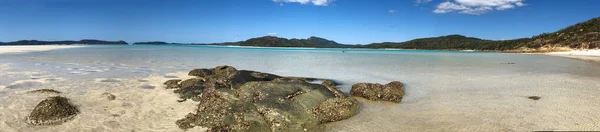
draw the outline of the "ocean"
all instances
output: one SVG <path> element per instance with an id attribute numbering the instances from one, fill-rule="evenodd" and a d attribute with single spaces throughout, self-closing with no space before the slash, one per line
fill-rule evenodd
<path id="1" fill-rule="evenodd" d="M 186 73 L 195 68 L 210 68 L 221 65 L 229 65 L 238 69 L 259 71 L 284 76 L 298 76 L 331 79 L 342 84 L 338 87 L 345 92 L 349 92 L 353 84 L 362 82 L 381 83 L 400 81 L 406 84 L 406 94 L 400 104 L 370 101 L 359 98 L 361 109 L 359 114 L 349 119 L 327 124 L 327 131 L 521 131 L 544 130 L 600 130 L 600 115 L 596 113 L 600 108 L 600 63 L 533 54 L 511 54 L 507 53 L 415 50 L 355 49 L 327 48 L 275 48 L 174 45 L 91 45 L 83 47 L 36 52 L 0 54 L 0 120 L 1 131 L 181 131 L 174 122 L 195 109 L 195 103 L 191 101 L 179 103 L 177 95 L 163 88 L 162 83 L 168 79 L 189 78 Z M 83 111 L 75 119 L 61 125 L 49 126 L 28 126 L 24 119 L 40 100 L 49 96 L 28 94 L 28 90 L 50 88 L 63 92 L 63 96 L 71 98 Z M 106 92 L 116 95 L 117 100 L 107 101 L 101 97 Z M 533 101 L 527 96 L 540 96 L 541 100 Z"/>

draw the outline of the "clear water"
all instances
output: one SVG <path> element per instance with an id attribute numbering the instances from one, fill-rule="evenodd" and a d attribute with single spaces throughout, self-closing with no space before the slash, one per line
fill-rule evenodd
<path id="1" fill-rule="evenodd" d="M 172 78 L 185 78 L 181 72 L 186 72 L 194 68 L 209 68 L 221 65 L 229 65 L 240 69 L 260 71 L 286 76 L 300 76 L 332 79 L 342 83 L 340 89 L 348 93 L 352 84 L 362 82 L 385 83 L 392 81 L 402 81 L 407 85 L 406 94 L 401 105 L 361 100 L 362 110 L 360 114 L 350 119 L 334 123 L 328 124 L 328 131 L 393 131 L 399 129 L 421 131 L 454 130 L 461 131 L 486 130 L 513 130 L 517 131 L 540 130 L 598 130 L 598 118 L 590 115 L 598 112 L 588 113 L 600 108 L 600 100 L 590 97 L 600 94 L 600 65 L 596 63 L 571 59 L 537 55 L 478 52 L 411 50 L 338 49 L 334 48 L 315 49 L 309 48 L 267 48 L 159 45 L 135 45 L 133 46 L 94 46 L 38 52 L 10 54 L 0 54 L 0 96 L 5 100 L 0 102 L 5 104 L 0 110 L 11 110 L 11 112 L 0 111 L 0 120 L 10 114 L 17 114 L 0 121 L 0 125 L 15 131 L 44 130 L 99 131 L 127 131 L 131 130 L 164 131 L 178 131 L 173 121 L 193 110 L 187 110 L 177 113 L 180 117 L 167 118 L 174 120 L 164 122 L 165 127 L 156 127 L 133 125 L 129 119 L 102 119 L 98 122 L 84 121 L 86 119 L 76 119 L 70 124 L 45 128 L 33 127 L 9 119 L 23 119 L 41 98 L 23 94 L 23 91 L 39 88 L 53 88 L 62 90 L 83 105 L 97 103 L 98 99 L 88 97 L 107 91 L 122 95 L 139 96 L 148 100 L 125 99 L 120 101 L 119 109 L 125 103 L 133 103 L 132 109 L 123 109 L 127 114 L 133 110 L 147 109 L 156 105 L 172 105 L 177 108 L 194 109 L 183 104 L 172 104 L 177 96 L 162 89 L 161 81 Z M 146 102 L 157 99 L 135 94 L 140 91 L 149 92 L 140 94 L 155 94 L 172 100 L 155 104 Z M 160 122 L 141 115 L 130 114 L 131 118 L 140 119 L 135 121 L 150 124 Z M 101 112 L 90 109 L 86 113 L 91 115 L 82 114 L 79 118 L 97 118 Z M 532 106 L 530 101 L 524 97 L 537 94 L 543 98 Z M 583 121 L 561 120 L 564 115 L 579 117 L 588 117 Z M 587 103 L 584 109 L 563 109 L 561 108 Z M 545 114 L 541 109 L 552 110 L 562 115 Z M 539 122 L 535 119 L 543 119 L 557 122 Z M 155 108 L 165 114 L 171 112 Z M 106 108 L 113 108 L 111 104 L 106 104 Z M 16 103 L 27 103 L 20 105 L 13 105 Z M 88 127 L 76 127 L 83 125 Z"/>

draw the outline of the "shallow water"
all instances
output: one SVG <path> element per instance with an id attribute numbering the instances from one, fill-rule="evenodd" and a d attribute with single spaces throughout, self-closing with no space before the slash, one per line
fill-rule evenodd
<path id="1" fill-rule="evenodd" d="M 170 91 L 163 89 L 162 82 L 175 78 L 189 78 L 185 73 L 194 68 L 208 68 L 220 65 L 231 65 L 238 69 L 253 70 L 285 76 L 300 76 L 332 79 L 341 83 L 340 89 L 348 93 L 352 84 L 360 82 L 385 83 L 398 80 L 406 84 L 406 94 L 401 104 L 361 100 L 361 113 L 350 119 L 328 124 L 328 131 L 519 131 L 546 130 L 600 130 L 600 117 L 596 114 L 600 107 L 600 99 L 595 98 L 600 92 L 600 65 L 596 63 L 571 59 L 538 55 L 445 51 L 346 49 L 273 48 L 219 47 L 205 46 L 138 45 L 134 46 L 95 46 L 28 53 L 0 54 L 0 107 L 0 128 L 9 131 L 180 131 L 174 123 L 178 119 L 182 118 L 194 109 L 194 102 L 177 103 L 178 97 Z M 35 94 L 26 94 L 25 91 L 41 88 L 51 88 L 61 91 L 81 108 L 82 113 L 73 120 L 58 126 L 30 126 L 25 123 L 24 119 L 38 102 L 49 95 Z M 113 101 L 106 100 L 102 95 L 106 91 L 118 97 Z M 543 97 L 536 101 L 525 98 L 534 95 Z"/>

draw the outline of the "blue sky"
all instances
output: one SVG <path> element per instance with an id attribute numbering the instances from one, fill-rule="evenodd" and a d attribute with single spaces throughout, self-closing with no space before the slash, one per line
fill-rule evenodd
<path id="1" fill-rule="evenodd" d="M 425 37 L 432 37 L 453 34 L 460 34 L 468 36 L 495 40 L 528 37 L 545 32 L 552 32 L 573 24 L 600 16 L 600 0 L 578 0 L 574 1 L 560 0 L 333 0 L 166 0 L 0 0 L 0 41 L 12 41 L 26 39 L 51 40 L 72 40 L 87 39 L 124 40 L 129 42 L 158 40 L 167 42 L 202 43 L 240 41 L 250 38 L 271 35 L 289 38 L 307 38 L 311 36 L 317 36 L 349 44 L 364 44 L 389 41 L 398 42 Z"/>

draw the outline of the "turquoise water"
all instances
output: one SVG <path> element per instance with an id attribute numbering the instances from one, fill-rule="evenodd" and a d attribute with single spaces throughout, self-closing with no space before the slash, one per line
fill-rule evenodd
<path id="1" fill-rule="evenodd" d="M 0 54 L 0 92 L 0 96 L 29 100 L 18 93 L 28 90 L 39 88 L 55 88 L 75 93 L 70 96 L 83 102 L 89 101 L 87 96 L 96 94 L 98 90 L 108 89 L 116 94 L 136 95 L 134 91 L 119 91 L 124 89 L 146 91 L 148 95 L 159 94 L 162 99 L 172 93 L 161 91 L 161 82 L 152 79 L 182 78 L 182 76 L 168 74 L 176 72 L 186 72 L 194 68 L 209 68 L 221 65 L 229 65 L 240 69 L 260 71 L 286 76 L 300 76 L 332 79 L 341 83 L 340 89 L 346 92 L 350 91 L 351 85 L 361 82 L 386 83 L 392 81 L 403 81 L 406 85 L 406 94 L 401 105 L 396 105 L 363 101 L 363 108 L 360 114 L 348 120 L 329 124 L 329 131 L 360 131 L 375 126 L 379 128 L 372 131 L 381 131 L 403 129 L 419 131 L 424 130 L 504 130 L 503 126 L 510 130 L 548 130 L 543 128 L 579 128 L 570 122 L 559 121 L 564 118 L 559 114 L 577 117 L 591 116 L 592 110 L 600 110 L 600 99 L 590 98 L 600 94 L 600 65 L 596 63 L 565 58 L 528 54 L 509 54 L 505 53 L 415 50 L 344 49 L 332 48 L 277 48 L 231 47 L 177 45 L 143 45 L 111 46 L 92 45 L 80 48 L 64 49 L 48 51 L 10 54 Z M 98 127 L 108 131 L 122 131 L 126 128 L 152 129 L 158 131 L 173 131 L 172 124 L 165 122 L 165 128 L 145 128 L 141 126 L 130 126 L 131 120 L 117 120 L 124 129 L 118 129 L 83 121 L 74 123 L 81 125 Z M 575 105 L 581 103 L 592 104 L 585 110 L 561 109 L 567 107 L 555 104 L 568 103 Z M 14 122 L 6 121 L 7 126 L 19 130 L 31 130 Z M 531 95 L 540 95 L 543 99 L 534 104 L 525 98 Z M 487 126 L 494 123 L 503 125 L 492 125 L 488 127 L 467 127 L 459 122 L 466 122 L 480 126 Z M 572 121 L 581 124 L 600 121 L 600 117 L 593 117 L 582 122 Z M 153 106 L 138 100 L 140 109 L 148 109 Z M 534 125 L 524 126 L 509 123 L 518 121 Z M 405 126 L 396 124 L 400 123 L 408 123 L 412 120 L 419 123 Z M 560 113 L 547 115 L 541 109 L 549 110 Z M 553 122 L 539 123 L 536 119 L 542 118 Z M 84 129 L 64 128 L 55 128 L 76 131 Z M 142 120 L 146 118 L 132 115 L 132 118 Z M 5 101 L 0 103 L 12 103 L 21 101 Z M 600 129 L 596 124 L 588 127 Z M 27 111 L 28 106 L 23 106 L 21 110 Z M 577 101 L 589 97 L 589 100 Z"/>

